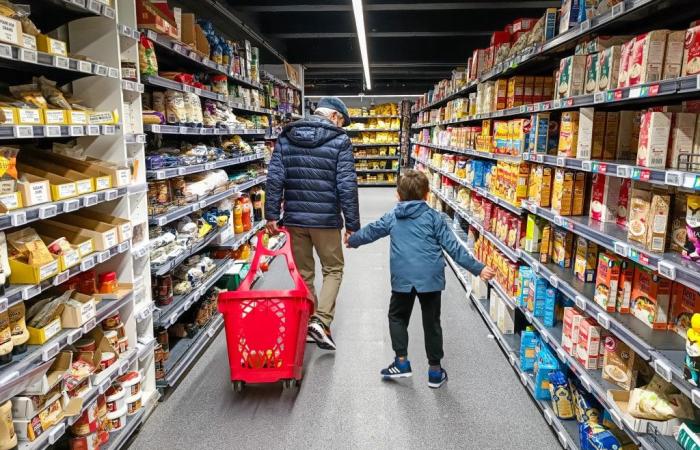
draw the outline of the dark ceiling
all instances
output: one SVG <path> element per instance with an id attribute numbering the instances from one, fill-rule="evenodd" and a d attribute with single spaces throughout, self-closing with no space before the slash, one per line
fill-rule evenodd
<path id="1" fill-rule="evenodd" d="M 440 2 L 433 0 L 363 0 L 373 94 L 390 93 L 422 93 L 441 78 L 448 77 L 454 67 L 465 64 L 473 49 L 488 46 L 490 33 L 503 27 L 517 17 L 540 17 L 545 8 L 560 5 L 562 1 L 505 0 Z M 225 0 L 233 13 L 261 35 L 290 62 L 303 64 L 306 68 L 305 79 L 307 95 L 335 93 L 355 94 L 362 91 L 362 68 L 351 0 Z"/>

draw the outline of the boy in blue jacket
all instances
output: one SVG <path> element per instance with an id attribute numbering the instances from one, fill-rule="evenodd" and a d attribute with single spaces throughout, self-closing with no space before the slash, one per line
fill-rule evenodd
<path id="1" fill-rule="evenodd" d="M 493 270 L 472 258 L 451 232 L 440 213 L 429 207 L 426 202 L 429 190 L 429 181 L 425 174 L 414 170 L 404 170 L 400 178 L 397 187 L 399 203 L 379 220 L 364 227 L 350 236 L 347 242 L 348 247 L 355 248 L 375 241 L 386 236 L 391 236 L 390 265 L 392 292 L 388 316 L 392 347 L 396 356 L 394 362 L 380 372 L 383 379 L 411 377 L 412 373 L 410 362 L 407 358 L 408 338 L 408 326 L 416 295 L 421 306 L 426 351 L 429 363 L 428 384 L 430 388 L 438 388 L 447 381 L 447 374 L 440 364 L 443 354 L 443 339 L 440 321 L 441 293 L 445 286 L 443 249 L 459 264 L 484 280 L 489 280 L 496 274 Z"/>

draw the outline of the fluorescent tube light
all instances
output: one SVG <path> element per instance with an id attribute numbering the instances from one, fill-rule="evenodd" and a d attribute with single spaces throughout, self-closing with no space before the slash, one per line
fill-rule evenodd
<path id="1" fill-rule="evenodd" d="M 359 43 L 367 90 L 371 90 L 371 84 L 369 66 L 367 45 L 363 12 L 362 0 L 353 0 L 353 9 L 357 33 Z"/>

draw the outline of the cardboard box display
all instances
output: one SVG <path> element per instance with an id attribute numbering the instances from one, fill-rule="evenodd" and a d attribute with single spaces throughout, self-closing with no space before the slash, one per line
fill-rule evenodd
<path id="1" fill-rule="evenodd" d="M 96 316 L 96 301 L 94 297 L 76 292 L 71 295 L 71 300 L 78 302 L 80 306 L 74 305 L 70 303 L 65 304 L 61 315 L 61 323 L 63 328 L 79 328 L 90 320 Z"/>
<path id="2" fill-rule="evenodd" d="M 0 124 L 7 125 L 17 125 L 17 114 L 18 116 L 17 108 L 10 106 L 0 106 Z"/>
<path id="3" fill-rule="evenodd" d="M 68 219 L 66 215 L 62 215 L 60 221 L 56 220 L 46 220 L 42 222 L 54 227 L 64 233 L 71 233 L 71 238 L 82 237 L 92 238 L 93 247 L 97 250 L 102 251 L 108 250 L 118 244 L 118 232 L 115 227 L 103 223 L 81 218 L 75 219 Z"/>
<path id="4" fill-rule="evenodd" d="M 636 266 L 632 289 L 631 308 L 631 313 L 648 326 L 654 329 L 667 329 L 669 320 L 669 307 L 671 291 L 671 281 L 658 275 L 658 274 L 651 270 L 642 266 Z"/>
<path id="5" fill-rule="evenodd" d="M 637 165 L 652 168 L 665 168 L 667 156 L 671 127 L 672 114 L 667 112 L 649 111 L 642 114 L 640 126 L 639 144 L 637 155 Z"/>
<path id="6" fill-rule="evenodd" d="M 597 173 L 592 175 L 591 199 L 589 214 L 590 218 L 595 221 L 612 223 L 616 222 L 618 210 L 620 189 L 622 179 L 614 176 L 609 176 Z"/>
<path id="7" fill-rule="evenodd" d="M 680 77 L 682 70 L 686 30 L 682 30 L 678 31 L 671 31 L 667 36 L 667 38 L 662 75 L 662 79 L 671 79 Z"/>
<path id="8" fill-rule="evenodd" d="M 666 38 L 669 32 L 668 30 L 654 30 L 637 36 L 632 50 L 629 64 L 628 85 L 633 86 L 639 84 L 658 81 L 661 79 L 664 63 L 664 57 L 666 46 Z"/>
<path id="9" fill-rule="evenodd" d="M 576 150 L 578 145 L 579 113 L 578 111 L 566 111 L 562 113 L 559 136 L 558 147 L 558 156 L 572 157 L 576 157 Z"/>
<path id="10" fill-rule="evenodd" d="M 598 259 L 598 264 L 596 274 L 596 285 L 594 297 L 595 302 L 602 308 L 610 312 L 614 312 L 616 308 L 616 301 L 620 272 L 621 259 L 607 250 L 606 251 L 599 254 Z"/>
<path id="11" fill-rule="evenodd" d="M 686 338 L 687 331 L 691 328 L 691 319 L 693 314 L 700 313 L 700 294 L 691 288 L 680 283 L 674 283 L 672 289 L 669 321 L 668 328 L 674 331 L 684 338 Z"/>
<path id="12" fill-rule="evenodd" d="M 620 412 L 621 418 L 630 429 L 640 433 L 650 433 L 659 434 L 672 437 L 674 433 L 683 422 L 681 419 L 672 419 L 665 421 L 658 421 L 643 419 L 639 419 L 632 416 L 627 412 L 629 408 L 628 404 L 630 396 L 630 391 L 622 390 L 608 390 L 607 396 L 610 403 L 616 405 L 616 409 Z"/>
<path id="13" fill-rule="evenodd" d="M 23 107 L 19 107 L 15 109 L 16 113 L 16 121 L 18 125 L 43 125 L 43 115 L 42 110 L 37 108 Z"/>
<path id="14" fill-rule="evenodd" d="M 45 395 L 55 387 L 59 383 L 63 380 L 64 375 L 67 374 L 71 367 L 73 354 L 69 351 L 62 351 L 57 355 L 44 375 L 25 388 L 22 394 L 29 395 Z"/>
<path id="15" fill-rule="evenodd" d="M 49 185 L 51 193 L 51 200 L 56 201 L 72 198 L 78 196 L 78 190 L 74 181 L 33 167 L 29 165 L 25 165 L 20 162 L 18 166 L 20 173 L 33 175 L 37 179 L 44 179 L 49 182 Z"/>
<path id="16" fill-rule="evenodd" d="M 574 267 L 574 273 L 578 279 L 584 282 L 593 282 L 595 279 L 598 251 L 598 247 L 596 243 L 589 241 L 579 235 L 576 239 L 576 247 Z"/>
<path id="17" fill-rule="evenodd" d="M 17 209 L 24 207 L 21 196 L 19 192 L 11 192 L 4 194 L 0 194 L 0 209 L 3 212 L 9 211 Z"/>
<path id="18" fill-rule="evenodd" d="M 77 248 L 73 246 L 68 250 L 61 251 L 61 254 L 55 255 L 54 256 L 58 262 L 59 272 L 62 272 L 71 268 L 75 266 L 81 262 L 80 254 Z M 44 236 L 40 236 L 44 242 L 47 246 L 53 242 L 56 238 Z"/>
<path id="19" fill-rule="evenodd" d="M 70 110 L 54 109 L 42 109 L 44 123 L 47 125 L 66 125 L 70 123 Z"/>
<path id="20" fill-rule="evenodd" d="M 607 335 L 603 342 L 604 352 L 602 372 L 602 378 L 615 384 L 625 390 L 630 390 L 635 387 L 636 383 L 637 372 L 635 364 L 636 358 L 636 354 L 630 347 L 613 335 Z"/>
<path id="21" fill-rule="evenodd" d="M 604 91 L 616 88 L 618 84 L 618 80 L 620 68 L 620 64 L 622 45 L 614 45 L 601 52 L 598 58 L 597 79 L 597 91 Z"/>
<path id="22" fill-rule="evenodd" d="M 700 74 L 700 24 L 695 24 L 686 30 L 685 40 L 684 44 L 683 63 L 681 76 L 688 76 Z"/>
<path id="23" fill-rule="evenodd" d="M 81 195 L 91 193 L 95 191 L 95 183 L 94 179 L 88 175 L 64 166 L 54 160 L 36 158 L 29 153 L 22 156 L 21 163 L 23 167 L 29 166 L 33 167 L 37 171 L 53 174 L 75 182 L 77 195 Z"/>
<path id="24" fill-rule="evenodd" d="M 88 115 L 86 111 L 76 110 L 70 110 L 70 124 L 75 125 L 88 125 Z M 145 0 L 143 1 L 149 1 Z"/>
<path id="25" fill-rule="evenodd" d="M 33 50 L 37 50 L 37 44 L 36 37 L 27 33 L 23 33 L 22 36 L 22 42 L 21 46 L 28 49 Z"/>
<path id="26" fill-rule="evenodd" d="M 65 237 L 72 246 L 77 249 L 78 252 L 81 259 L 93 253 L 95 249 L 92 238 L 70 231 L 66 229 L 56 228 L 52 226 L 47 226 L 40 221 L 32 225 L 42 237 L 52 238 L 53 240 Z"/>
<path id="27" fill-rule="evenodd" d="M 695 136 L 698 115 L 694 113 L 673 113 L 673 125 L 670 140 L 670 144 L 668 154 L 667 167 L 672 168 L 679 168 L 679 164 L 688 160 L 688 155 L 693 152 L 693 144 Z"/>
<path id="28" fill-rule="evenodd" d="M 50 37 L 44 34 L 40 34 L 36 36 L 36 45 L 38 50 L 48 54 L 66 57 L 68 57 L 67 43 L 63 41 Z"/>
<path id="29" fill-rule="evenodd" d="M 565 98 L 580 95 L 584 93 L 586 62 L 586 55 L 575 55 L 564 58 L 560 61 L 560 65 L 557 82 L 557 98 Z"/>
<path id="30" fill-rule="evenodd" d="M 83 217 L 108 224 L 117 228 L 118 232 L 119 242 L 126 242 L 132 238 L 132 228 L 131 221 L 99 212 L 92 209 L 81 209 L 73 214 Z"/>
<path id="31" fill-rule="evenodd" d="M 94 176 L 96 181 L 96 189 L 99 190 L 98 186 L 104 189 L 107 183 L 100 178 L 107 176 L 111 177 L 111 182 L 109 187 L 123 187 L 129 185 L 131 181 L 131 172 L 127 167 L 111 162 L 88 157 L 84 160 L 80 160 L 56 153 L 51 154 L 52 159 L 59 161 L 63 164 L 90 175 Z"/>
<path id="32" fill-rule="evenodd" d="M 622 257 L 620 264 L 620 272 L 618 284 L 618 290 L 616 300 L 616 311 L 622 314 L 630 314 L 630 307 L 632 291 L 632 287 L 634 278 L 635 264 L 630 260 Z"/>
<path id="33" fill-rule="evenodd" d="M 58 334 L 62 329 L 61 322 L 61 318 L 56 318 L 48 323 L 47 325 L 41 328 L 34 328 L 30 326 L 26 326 L 29 332 L 29 340 L 26 342 L 30 345 L 41 345 L 43 344 Z"/>
<path id="34" fill-rule="evenodd" d="M 0 16 L 0 42 L 21 46 L 23 42 L 23 34 L 21 22 L 6 16 Z"/>
<path id="35" fill-rule="evenodd" d="M 174 38 L 178 38 L 177 26 L 174 14 L 169 8 L 167 3 L 154 3 L 148 0 L 136 0 L 137 23 L 139 28 L 150 29 L 170 36 Z"/>
<path id="36" fill-rule="evenodd" d="M 40 265 L 31 265 L 14 258 L 9 258 L 9 263 L 11 271 L 10 276 L 10 284 L 36 284 L 55 275 L 59 272 L 59 264 L 57 259 L 46 264 Z"/>
<path id="37" fill-rule="evenodd" d="M 581 320 L 579 327 L 578 340 L 576 348 L 576 358 L 585 369 L 597 369 L 600 350 L 602 328 L 591 318 Z"/>

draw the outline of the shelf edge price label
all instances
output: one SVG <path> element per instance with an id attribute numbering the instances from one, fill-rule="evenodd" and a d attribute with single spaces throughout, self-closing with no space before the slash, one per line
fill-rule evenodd
<path id="1" fill-rule="evenodd" d="M 42 206 L 38 208 L 38 215 L 40 219 L 44 219 L 56 216 L 57 214 L 57 209 L 58 211 L 57 205 L 53 204 L 55 205 L 50 205 Z"/>
<path id="2" fill-rule="evenodd" d="M 629 248 L 627 244 L 620 242 L 615 241 L 613 244 L 614 250 L 616 253 L 624 257 L 628 257 L 629 253 Z"/>
<path id="3" fill-rule="evenodd" d="M 79 207 L 79 202 L 76 198 L 71 200 L 67 200 L 64 202 L 63 211 L 65 212 L 69 212 L 77 210 Z"/>
<path id="4" fill-rule="evenodd" d="M 87 125 L 86 128 L 86 134 L 89 136 L 95 136 L 100 135 L 100 126 L 98 125 Z"/>
<path id="5" fill-rule="evenodd" d="M 556 165 L 560 167 L 564 167 L 566 164 L 566 157 L 557 157 L 556 161 Z"/>
<path id="6" fill-rule="evenodd" d="M 92 73 L 92 63 L 91 63 L 87 61 L 80 61 L 79 59 L 78 64 L 78 69 L 80 72 L 87 73 Z"/>
<path id="7" fill-rule="evenodd" d="M 615 17 L 621 14 L 625 11 L 625 4 L 623 1 L 612 6 L 611 13 L 611 17 Z"/>
<path id="8" fill-rule="evenodd" d="M 108 74 L 108 69 L 106 66 L 102 65 L 95 64 L 93 69 L 95 74 L 102 76 L 107 76 Z"/>
<path id="9" fill-rule="evenodd" d="M 20 48 L 19 53 L 19 59 L 24 62 L 37 64 L 38 60 L 38 56 L 37 51 L 23 48 Z"/>
<path id="10" fill-rule="evenodd" d="M 173 43 L 172 45 L 172 49 L 177 53 L 178 53 L 182 54 L 183 52 L 182 46 L 181 45 L 177 43 Z"/>
<path id="11" fill-rule="evenodd" d="M 84 126 L 80 125 L 75 126 L 74 124 L 74 126 L 70 126 L 69 130 L 70 132 L 70 136 L 84 136 L 85 134 L 85 130 Z"/>
<path id="12" fill-rule="evenodd" d="M 105 191 L 105 200 L 108 201 L 116 199 L 118 195 L 118 191 L 114 189 L 110 189 Z"/>
<path id="13" fill-rule="evenodd" d="M 188 134 L 188 127 L 183 126 L 179 126 L 181 127 L 178 127 L 178 133 L 181 134 Z"/>
<path id="14" fill-rule="evenodd" d="M 696 407 L 700 407 L 700 390 L 696 389 L 692 389 L 691 392 L 691 398 L 693 403 Z"/>
<path id="15" fill-rule="evenodd" d="M 667 171 L 665 174 L 665 184 L 675 186 L 682 186 L 684 177 L 683 173 L 676 171 Z"/>
<path id="16" fill-rule="evenodd" d="M 60 137 L 61 135 L 61 126 L 57 125 L 46 125 L 44 128 L 44 133 L 46 137 Z"/>
<path id="17" fill-rule="evenodd" d="M 582 311 L 580 312 L 585 312 L 587 304 L 587 302 L 586 298 L 577 295 L 575 298 L 575 303 L 577 307 Z"/>
<path id="18" fill-rule="evenodd" d="M 81 271 L 86 271 L 90 269 L 95 266 L 95 258 L 93 257 L 89 257 L 81 262 L 80 267 Z"/>
<path id="19" fill-rule="evenodd" d="M 98 199 L 97 195 L 94 194 L 84 195 L 84 203 L 85 207 L 92 206 L 98 203 Z"/>
<path id="20" fill-rule="evenodd" d="M 32 126 L 24 125 L 16 125 L 18 126 L 14 126 L 14 137 L 19 138 L 30 138 L 34 137 L 34 130 Z"/>
<path id="21" fill-rule="evenodd" d="M 87 0 L 87 8 L 91 11 L 97 14 L 99 14 L 101 10 L 101 6 L 99 2 L 96 0 Z"/>
<path id="22" fill-rule="evenodd" d="M 57 56 L 53 56 L 53 65 L 58 68 L 67 69 L 69 69 L 69 59 L 65 57 L 56 55 Z"/>
<path id="23" fill-rule="evenodd" d="M 160 133 L 161 131 L 161 126 L 159 125 L 151 125 L 150 127 L 150 131 L 152 131 L 154 133 Z"/>
<path id="24" fill-rule="evenodd" d="M 596 319 L 598 322 L 604 329 L 609 330 L 610 326 L 610 317 L 607 313 L 600 312 L 599 314 L 598 312 Z"/>
<path id="25" fill-rule="evenodd" d="M 672 372 L 669 366 L 659 359 L 655 359 L 653 362 L 654 369 L 656 373 L 660 375 L 664 380 L 668 382 L 672 382 Z"/>
<path id="26" fill-rule="evenodd" d="M 658 263 L 658 272 L 663 276 L 672 280 L 676 280 L 676 267 L 666 261 L 660 260 Z"/>
<path id="27" fill-rule="evenodd" d="M 0 57 L 9 59 L 13 59 L 12 47 L 6 44 L 0 44 Z"/>
<path id="28" fill-rule="evenodd" d="M 72 331 L 71 331 L 67 337 L 67 343 L 70 345 L 76 342 L 81 336 L 82 338 L 83 333 L 82 329 L 76 329 Z"/>
<path id="29" fill-rule="evenodd" d="M 589 30 L 591 26 L 591 24 L 590 19 L 584 20 L 586 21 L 581 22 L 580 27 L 579 27 L 581 32 L 584 32 Z"/>
<path id="30" fill-rule="evenodd" d="M 103 125 L 102 128 L 102 133 L 106 135 L 114 135 L 115 133 L 115 126 L 111 125 Z"/>
<path id="31" fill-rule="evenodd" d="M 641 87 L 637 87 L 639 86 L 630 88 L 628 95 L 628 98 L 639 98 L 641 95 L 642 91 Z"/>
<path id="32" fill-rule="evenodd" d="M 119 78 L 119 71 L 117 68 L 111 67 L 109 68 L 108 69 L 108 76 L 111 78 Z"/>
<path id="33" fill-rule="evenodd" d="M 45 347 L 42 351 L 42 361 L 46 362 L 47 361 L 54 357 L 58 352 L 59 348 L 59 344 L 58 342 L 54 342 L 53 344 L 46 346 Z"/>
<path id="34" fill-rule="evenodd" d="M 582 161 L 581 165 L 582 169 L 582 170 L 590 172 L 592 171 L 592 165 L 591 161 Z"/>
<path id="35" fill-rule="evenodd" d="M 605 92 L 598 92 L 594 94 L 594 102 L 595 104 L 605 102 L 606 96 L 605 97 Z"/>
<path id="36" fill-rule="evenodd" d="M 102 14 L 106 17 L 111 19 L 115 19 L 116 16 L 114 8 L 112 8 L 106 5 L 102 5 Z"/>
<path id="37" fill-rule="evenodd" d="M 559 279 L 558 278 L 556 275 L 552 275 L 549 279 L 550 284 L 556 289 L 558 288 Z"/>
<path id="38" fill-rule="evenodd" d="M 630 176 L 631 168 L 630 166 L 622 165 L 618 165 L 616 169 L 617 176 L 623 178 L 629 178 Z"/>

